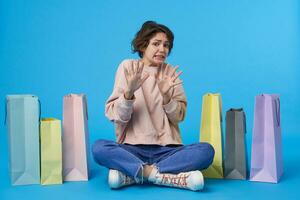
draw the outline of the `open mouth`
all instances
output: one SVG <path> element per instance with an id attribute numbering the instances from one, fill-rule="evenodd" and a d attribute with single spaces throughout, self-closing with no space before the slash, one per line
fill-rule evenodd
<path id="1" fill-rule="evenodd" d="M 165 56 L 163 55 L 155 55 L 154 58 L 162 60 L 166 59 L 165 58 Z"/>

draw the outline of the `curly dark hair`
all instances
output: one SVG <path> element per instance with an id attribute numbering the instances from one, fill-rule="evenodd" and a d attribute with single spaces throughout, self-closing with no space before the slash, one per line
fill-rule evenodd
<path id="1" fill-rule="evenodd" d="M 173 47 L 174 35 L 170 29 L 164 25 L 156 23 L 155 21 L 146 21 L 142 26 L 140 30 L 136 33 L 135 38 L 133 39 L 131 44 L 133 53 L 138 52 L 139 57 L 141 58 L 143 57 L 143 53 L 142 50 L 144 50 L 148 45 L 150 40 L 155 34 L 160 33 L 165 33 L 168 39 L 170 44 L 169 47 L 169 54 L 170 54 Z"/>

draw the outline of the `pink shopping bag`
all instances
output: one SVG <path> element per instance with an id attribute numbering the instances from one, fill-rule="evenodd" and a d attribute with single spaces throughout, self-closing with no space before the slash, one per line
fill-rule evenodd
<path id="1" fill-rule="evenodd" d="M 89 156 L 88 115 L 86 95 L 82 94 L 70 94 L 63 97 L 63 140 L 62 138 L 63 145 L 63 173 L 64 181 L 87 181 L 89 177 Z"/>

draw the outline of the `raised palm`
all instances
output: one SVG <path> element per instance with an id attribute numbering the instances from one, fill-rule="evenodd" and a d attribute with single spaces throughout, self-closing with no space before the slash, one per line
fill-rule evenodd
<path id="1" fill-rule="evenodd" d="M 178 73 L 176 73 L 176 70 L 180 67 L 178 66 L 174 67 L 176 68 L 171 68 L 171 67 L 167 65 L 164 70 L 161 77 L 157 77 L 157 79 L 158 87 L 163 96 L 164 95 L 168 95 L 167 94 L 170 90 L 172 88 L 177 85 L 182 84 L 182 81 L 176 81 L 178 78 L 182 73 L 182 71 L 181 71 Z"/>
<path id="2" fill-rule="evenodd" d="M 143 83 L 149 76 L 147 73 L 143 78 L 142 75 L 144 65 L 142 62 L 138 61 L 132 61 L 130 66 L 126 69 L 125 67 L 124 70 L 125 76 L 127 84 L 127 91 L 132 94 L 138 89 L 140 88 L 140 87 Z"/>

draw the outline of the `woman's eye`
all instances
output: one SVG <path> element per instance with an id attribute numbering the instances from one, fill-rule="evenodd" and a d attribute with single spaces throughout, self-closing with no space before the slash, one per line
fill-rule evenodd
<path id="1" fill-rule="evenodd" d="M 163 45 L 165 46 L 163 47 L 169 48 L 170 46 L 168 43 Z"/>
<path id="2" fill-rule="evenodd" d="M 155 42 L 152 44 L 155 46 L 159 46 L 159 43 Z"/>

